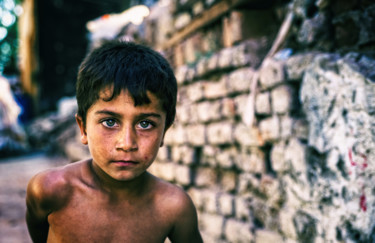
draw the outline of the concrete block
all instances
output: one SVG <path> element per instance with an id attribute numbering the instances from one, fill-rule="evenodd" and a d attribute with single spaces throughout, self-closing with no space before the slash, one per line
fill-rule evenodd
<path id="1" fill-rule="evenodd" d="M 233 142 L 233 136 L 232 138 L 233 131 L 233 127 L 232 123 L 228 122 L 220 122 L 222 123 L 217 123 L 209 124 L 207 127 L 207 137 L 208 143 L 217 145 L 218 144 L 232 144 Z"/>
<path id="2" fill-rule="evenodd" d="M 240 169 L 245 172 L 257 173 L 261 173 L 261 174 L 265 172 L 265 165 L 266 161 L 265 160 L 265 156 L 264 152 L 257 147 L 242 147 L 241 155 L 241 159 L 237 161 L 236 166 Z"/>
<path id="3" fill-rule="evenodd" d="M 264 89 L 268 89 L 273 87 L 285 81 L 285 65 L 283 62 L 277 61 L 271 59 L 267 59 L 263 64 L 263 66 L 259 74 L 259 83 L 261 88 Z"/>
<path id="4" fill-rule="evenodd" d="M 271 98 L 269 91 L 265 92 L 262 92 L 257 94 L 255 98 L 255 110 L 257 114 L 264 115 L 271 115 L 272 112 L 271 107 L 270 97 Z"/>
<path id="5" fill-rule="evenodd" d="M 281 141 L 274 144 L 271 150 L 271 154 L 270 156 L 272 169 L 277 172 L 282 173 L 287 170 L 289 166 L 288 165 L 286 162 L 285 157 L 286 144 L 285 141 Z"/>
<path id="6" fill-rule="evenodd" d="M 279 139 L 280 137 L 280 122 L 278 117 L 276 116 L 272 116 L 272 117 L 264 119 L 265 120 L 260 121 L 259 126 L 261 136 L 264 141 L 274 141 Z"/>
<path id="7" fill-rule="evenodd" d="M 225 229 L 224 233 L 227 240 L 229 242 L 244 243 L 251 242 L 254 238 L 251 232 L 251 227 L 250 223 L 244 222 L 238 220 L 232 219 L 228 219 L 225 223 Z"/>
<path id="8" fill-rule="evenodd" d="M 217 174 L 214 169 L 206 167 L 200 167 L 196 169 L 195 180 L 195 185 L 199 187 L 210 187 L 216 185 L 217 179 Z"/>
<path id="9" fill-rule="evenodd" d="M 202 123 L 206 123 L 212 121 L 216 121 L 221 119 L 221 102 L 219 101 L 212 102 L 210 101 L 205 101 L 207 102 L 202 102 L 197 105 L 197 109 L 198 121 Z"/>
<path id="10" fill-rule="evenodd" d="M 262 139 L 259 129 L 255 127 L 249 127 L 244 124 L 240 123 L 241 124 L 236 125 L 234 129 L 234 138 L 237 142 L 243 146 L 262 146 L 264 143 L 263 137 Z"/>
<path id="11" fill-rule="evenodd" d="M 206 140 L 205 135 L 206 129 L 204 125 L 198 124 L 196 125 L 192 125 L 185 127 L 187 138 L 187 140 L 191 145 L 196 146 L 202 146 L 204 145 Z"/>
<path id="12" fill-rule="evenodd" d="M 220 186 L 222 190 L 223 191 L 227 192 L 231 192 L 235 191 L 237 187 L 237 183 L 238 179 L 237 178 L 238 176 L 236 172 L 232 171 L 226 171 L 222 172 L 220 180 Z"/>
<path id="13" fill-rule="evenodd" d="M 254 70 L 251 68 L 240 68 L 235 71 L 230 73 L 228 77 L 227 82 L 228 92 L 231 93 L 248 93 L 250 88 L 251 81 L 254 74 Z"/>
<path id="14" fill-rule="evenodd" d="M 204 95 L 203 86 L 201 82 L 196 82 L 194 83 L 193 83 L 188 86 L 187 87 L 187 96 L 189 100 L 189 101 L 194 102 L 198 101 L 204 98 Z"/>
<path id="15" fill-rule="evenodd" d="M 293 104 L 295 92 L 291 86 L 286 85 L 282 85 L 275 88 L 271 91 L 272 107 L 273 112 L 277 114 L 286 114 L 293 110 Z"/>
<path id="16" fill-rule="evenodd" d="M 226 82 L 225 77 L 217 81 L 211 80 L 213 81 L 206 81 L 201 84 L 203 84 L 204 96 L 207 99 L 215 99 L 223 97 L 226 97 L 227 93 Z"/>
<path id="17" fill-rule="evenodd" d="M 255 238 L 255 243 L 275 242 L 283 242 L 283 237 L 278 233 L 274 231 L 267 230 L 261 229 L 257 230 L 256 229 Z"/>
<path id="18" fill-rule="evenodd" d="M 207 234 L 208 234 L 215 239 L 219 239 L 222 235 L 223 232 L 222 232 L 224 221 L 224 217 L 222 216 L 212 214 L 202 213 L 201 215 L 200 213 L 199 224 L 200 226 L 203 231 Z"/>
<path id="19" fill-rule="evenodd" d="M 192 174 L 191 169 L 189 166 L 183 165 L 176 165 L 175 168 L 175 179 L 178 184 L 185 186 L 192 184 Z"/>
<path id="20" fill-rule="evenodd" d="M 249 207 L 248 202 L 249 199 L 245 197 L 236 196 L 235 199 L 234 205 L 235 211 L 235 217 L 240 220 L 248 220 L 250 215 Z"/>
<path id="21" fill-rule="evenodd" d="M 223 193 L 225 194 L 220 194 L 218 198 L 219 210 L 220 214 L 224 215 L 225 216 L 232 216 L 234 213 L 234 198 L 236 198 L 232 195 L 227 193 Z"/>

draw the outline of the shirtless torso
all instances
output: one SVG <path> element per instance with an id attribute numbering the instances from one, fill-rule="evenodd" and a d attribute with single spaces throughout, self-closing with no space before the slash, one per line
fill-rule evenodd
<path id="1" fill-rule="evenodd" d="M 189 197 L 178 187 L 163 181 L 146 172 L 135 181 L 122 185 L 107 187 L 101 183 L 101 178 L 93 167 L 91 160 L 77 162 L 58 169 L 54 169 L 40 174 L 33 178 L 29 184 L 27 200 L 28 211 L 27 220 L 30 232 L 34 241 L 39 242 L 103 242 L 107 243 L 114 242 L 163 242 L 168 237 L 174 242 L 201 242 L 196 223 L 196 211 Z M 194 229 L 194 232 L 187 232 L 186 229 Z"/>

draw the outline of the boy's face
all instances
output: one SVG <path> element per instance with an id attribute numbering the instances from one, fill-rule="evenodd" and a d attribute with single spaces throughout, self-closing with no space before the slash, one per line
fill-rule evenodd
<path id="1" fill-rule="evenodd" d="M 135 107 L 134 102 L 128 91 L 123 91 L 115 98 L 109 101 L 103 101 L 112 94 L 112 89 L 107 88 L 100 93 L 100 97 L 89 109 L 87 113 L 86 126 L 84 126 L 81 118 L 77 116 L 77 122 L 81 131 L 81 140 L 83 144 L 88 144 L 93 160 L 94 166 L 97 166 L 112 178 L 121 181 L 126 181 L 134 179 L 140 175 L 151 165 L 155 158 L 164 138 L 166 114 L 162 108 L 158 98 L 150 92 L 146 92 L 151 102 L 151 103 Z"/>

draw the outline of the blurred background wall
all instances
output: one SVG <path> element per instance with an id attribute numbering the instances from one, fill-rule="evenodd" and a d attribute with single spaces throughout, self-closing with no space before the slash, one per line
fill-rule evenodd
<path id="1" fill-rule="evenodd" d="M 2 155 L 37 150 L 61 154 L 73 162 L 89 156 L 87 148 L 79 143 L 79 135 L 74 119 L 75 108 L 74 87 L 78 65 L 89 49 L 100 44 L 103 39 L 122 39 L 146 44 L 161 52 L 172 64 L 178 81 L 179 91 L 176 122 L 167 133 L 164 145 L 150 171 L 158 176 L 181 186 L 189 193 L 198 209 L 200 228 L 206 242 L 375 242 L 375 188 L 372 182 L 375 170 L 375 60 L 375 4 L 369 0 L 227 0 L 89 1 L 57 0 L 51 1 L 23 0 L 23 14 L 19 16 L 19 59 L 15 55 L 12 70 L 21 81 L 18 92 L 30 96 L 32 107 L 22 107 L 33 111 L 27 122 L 21 122 L 17 128 L 4 126 L 0 137 L 6 150 L 1 150 Z M 11 119 L 16 120 L 20 111 L 16 108 Z M 9 81 L 8 89 L 14 90 L 13 81 Z"/>

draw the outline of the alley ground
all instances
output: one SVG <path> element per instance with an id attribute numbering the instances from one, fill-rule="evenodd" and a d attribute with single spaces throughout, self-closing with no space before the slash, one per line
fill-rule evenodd
<path id="1" fill-rule="evenodd" d="M 2 159 L 0 161 L 0 243 L 30 243 L 31 241 L 28 235 L 25 220 L 25 199 L 26 187 L 29 179 L 35 174 L 43 170 L 67 163 L 66 159 L 58 158 L 50 158 L 43 154 L 39 153 L 31 155 L 14 158 Z"/>

